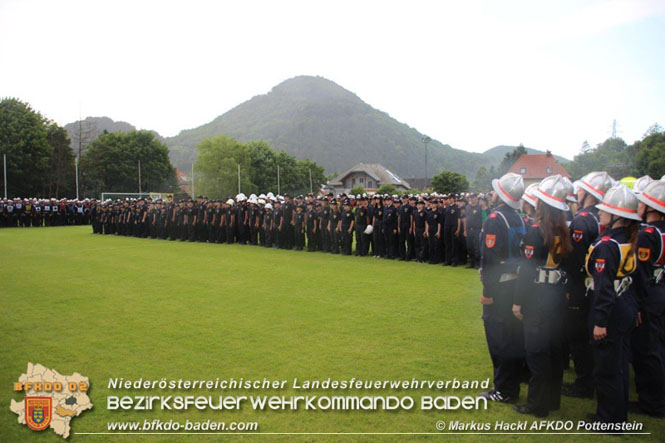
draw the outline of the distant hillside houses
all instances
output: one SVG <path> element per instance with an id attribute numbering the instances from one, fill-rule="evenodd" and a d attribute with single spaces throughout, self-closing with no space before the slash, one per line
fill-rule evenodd
<path id="1" fill-rule="evenodd" d="M 525 187 L 533 183 L 538 183 L 544 178 L 555 174 L 559 174 L 570 179 L 571 175 L 561 164 L 557 162 L 556 158 L 549 151 L 545 154 L 523 154 L 513 165 L 508 172 L 514 173 L 522 175 Z"/>
<path id="2" fill-rule="evenodd" d="M 357 186 L 361 186 L 368 192 L 375 192 L 383 185 L 392 185 L 398 190 L 407 190 L 411 189 L 410 184 L 380 164 L 372 164 L 358 163 L 347 171 L 336 177 L 328 182 L 328 187 L 333 189 L 335 193 L 349 193 L 351 189 Z"/>

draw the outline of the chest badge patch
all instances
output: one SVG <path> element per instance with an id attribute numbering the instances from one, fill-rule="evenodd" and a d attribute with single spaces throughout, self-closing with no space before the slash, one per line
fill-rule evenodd
<path id="1" fill-rule="evenodd" d="M 639 260 L 645 262 L 649 260 L 651 251 L 650 248 L 641 247 L 637 249 L 639 250 L 637 255 Z"/>

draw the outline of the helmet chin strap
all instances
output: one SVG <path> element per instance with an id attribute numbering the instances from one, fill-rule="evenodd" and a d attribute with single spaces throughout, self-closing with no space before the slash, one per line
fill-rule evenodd
<path id="1" fill-rule="evenodd" d="M 615 223 L 622 220 L 622 217 L 616 216 L 613 214 L 611 214 L 611 216 L 609 226 L 610 229 L 613 229 Z"/>

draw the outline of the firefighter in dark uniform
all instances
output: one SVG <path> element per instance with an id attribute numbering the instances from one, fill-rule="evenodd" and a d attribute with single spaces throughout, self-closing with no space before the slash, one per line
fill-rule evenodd
<path id="1" fill-rule="evenodd" d="M 339 225 L 341 218 L 341 214 L 337 200 L 333 197 L 330 202 L 330 206 L 331 210 L 329 221 L 330 241 L 330 252 L 334 254 L 339 254 L 340 246 L 340 229 Z"/>
<path id="2" fill-rule="evenodd" d="M 453 266 L 457 266 L 458 262 L 457 241 L 456 235 L 457 236 L 459 221 L 459 209 L 456 203 L 454 196 L 450 196 L 449 203 L 445 211 L 444 217 L 443 240 L 445 247 L 445 261 L 444 265 Z"/>
<path id="3" fill-rule="evenodd" d="M 560 409 L 560 401 L 563 376 L 563 355 L 564 333 L 563 329 L 566 306 L 565 289 L 565 274 L 560 267 L 561 260 L 572 250 L 565 214 L 569 209 L 565 201 L 566 189 L 562 175 L 554 175 L 544 179 L 533 193 L 537 198 L 537 220 L 527 232 L 522 245 L 523 258 L 518 269 L 517 287 L 514 298 L 513 313 L 523 324 L 525 343 L 526 359 L 530 373 L 528 396 L 525 404 L 514 406 L 519 413 L 545 417 L 552 411 Z"/>
<path id="4" fill-rule="evenodd" d="M 469 261 L 468 268 L 478 268 L 480 265 L 480 234 L 482 227 L 481 209 L 479 204 L 477 195 L 473 192 L 469 197 L 469 204 L 465 207 L 464 230 L 464 237 L 466 238 L 469 257 Z"/>
<path id="5" fill-rule="evenodd" d="M 656 181 L 649 184 L 638 196 L 639 201 L 638 214 L 645 222 L 638 235 L 637 250 L 637 269 L 633 277 L 634 291 L 639 305 L 638 326 L 634 329 L 631 339 L 631 346 L 636 389 L 638 396 L 638 402 L 629 404 L 629 411 L 661 418 L 665 417 L 665 249 L 665 181 Z"/>
<path id="6" fill-rule="evenodd" d="M 426 213 L 426 219 L 424 235 L 427 239 L 429 252 L 429 264 L 437 264 L 439 256 L 437 252 L 439 241 L 441 237 L 441 225 L 440 214 L 438 210 L 438 200 L 434 197 L 431 201 L 431 207 Z"/>
<path id="7" fill-rule="evenodd" d="M 357 200 L 357 204 L 355 212 L 355 221 L 354 225 L 356 236 L 356 248 L 355 255 L 359 256 L 363 256 L 367 255 L 368 249 L 368 239 L 365 233 L 364 233 L 367 226 L 370 222 L 367 206 L 367 196 L 362 196 Z"/>
<path id="8" fill-rule="evenodd" d="M 565 384 L 562 391 L 564 395 L 583 398 L 593 398 L 593 356 L 588 326 L 589 308 L 589 299 L 586 295 L 584 263 L 589 246 L 595 241 L 600 233 L 600 226 L 596 206 L 615 182 L 606 172 L 591 172 L 581 179 L 577 195 L 580 209 L 569 227 L 573 249 L 562 265 L 566 271 L 568 278 L 567 286 L 566 339 L 574 364 L 576 376 L 575 382 L 571 384 Z"/>
<path id="9" fill-rule="evenodd" d="M 272 225 L 273 221 L 273 207 L 269 200 L 264 207 L 264 214 L 262 222 L 262 228 L 263 236 L 264 240 L 262 246 L 270 248 L 272 247 L 273 227 Z"/>
<path id="10" fill-rule="evenodd" d="M 354 215 L 351 209 L 351 203 L 349 199 L 345 199 L 343 206 L 343 210 L 341 214 L 340 228 L 341 234 L 342 253 L 345 255 L 351 255 L 352 251 L 352 243 L 354 224 Z"/>
<path id="11" fill-rule="evenodd" d="M 234 207 L 235 203 L 233 199 L 228 199 L 227 202 L 224 216 L 225 220 L 226 240 L 227 244 L 233 244 L 234 242 L 236 227 L 237 220 L 236 216 L 236 212 Z"/>
<path id="12" fill-rule="evenodd" d="M 283 216 L 282 205 L 279 199 L 274 200 L 273 217 L 273 235 L 272 239 L 273 247 L 280 249 L 282 242 Z"/>
<path id="13" fill-rule="evenodd" d="M 316 242 L 315 237 L 317 226 L 317 219 L 316 214 L 313 207 L 313 202 L 309 201 L 306 205 L 306 223 L 307 245 L 307 251 L 312 252 L 316 251 Z"/>
<path id="14" fill-rule="evenodd" d="M 294 246 L 295 250 L 300 251 L 304 250 L 305 242 L 305 218 L 306 220 L 305 205 L 301 204 L 296 206 L 296 214 L 294 218 Z"/>
<path id="15" fill-rule="evenodd" d="M 292 202 L 292 198 L 289 193 L 284 193 L 284 202 L 282 205 L 282 224 L 280 234 L 280 240 L 282 248 L 287 249 L 292 249 L 294 241 L 293 218 L 295 211 L 294 203 Z"/>
<path id="16" fill-rule="evenodd" d="M 330 244 L 330 237 L 329 224 L 331 212 L 329 201 L 327 197 L 323 197 L 321 200 L 320 215 L 319 219 L 320 223 L 320 227 L 321 249 L 322 252 L 330 252 L 331 247 Z"/>
<path id="17" fill-rule="evenodd" d="M 413 244 L 409 243 L 409 239 L 412 223 L 412 217 L 413 207 L 408 202 L 408 197 L 405 193 L 402 197 L 401 206 L 398 215 L 398 256 L 400 261 L 410 260 L 413 253 Z"/>
<path id="18" fill-rule="evenodd" d="M 383 230 L 383 217 L 384 209 L 382 199 L 380 195 L 376 194 L 373 198 L 372 222 L 373 230 L 372 234 L 373 238 L 373 256 L 377 258 L 383 257 L 385 254 L 385 246 Z"/>
<path id="19" fill-rule="evenodd" d="M 483 318 L 487 342 L 494 369 L 494 388 L 482 395 L 491 401 L 500 402 L 515 402 L 519 395 L 524 355 L 524 337 L 521 324 L 512 312 L 513 300 L 517 279 L 517 269 L 521 252 L 520 242 L 526 232 L 522 219 L 517 211 L 524 187 L 521 175 L 510 173 L 492 181 L 494 192 L 492 199 L 495 209 L 488 217 L 484 224 L 481 234 L 481 264 L 480 275 L 483 286 L 483 293 L 480 298 L 483 309 Z"/>
<path id="20" fill-rule="evenodd" d="M 427 212 L 425 209 L 425 202 L 422 200 L 418 200 L 416 204 L 416 209 L 413 213 L 413 226 L 412 230 L 414 233 L 414 244 L 416 260 L 419 264 L 424 262 L 425 237 L 424 235 L 426 227 Z"/>
<path id="21" fill-rule="evenodd" d="M 635 195 L 623 184 L 617 184 L 606 192 L 602 202 L 598 205 L 600 225 L 606 229 L 603 236 L 589 248 L 585 265 L 588 274 L 587 295 L 590 299 L 589 324 L 593 340 L 592 349 L 594 361 L 594 384 L 597 400 L 597 408 L 595 414 L 590 414 L 588 418 L 591 422 L 610 423 L 619 423 L 627 421 L 629 381 L 629 362 L 630 336 L 637 319 L 637 307 L 633 294 L 630 276 L 636 269 L 635 248 L 641 219 L 637 213 L 638 201 Z"/>
<path id="22" fill-rule="evenodd" d="M 395 239 L 397 232 L 397 219 L 395 209 L 393 206 L 393 199 L 389 196 L 384 197 L 383 227 L 384 237 L 385 254 L 384 258 L 389 259 L 394 259 L 395 255 L 395 247 L 396 243 Z"/>

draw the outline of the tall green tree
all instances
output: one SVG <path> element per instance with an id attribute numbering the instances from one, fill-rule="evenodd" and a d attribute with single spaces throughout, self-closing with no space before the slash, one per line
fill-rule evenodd
<path id="1" fill-rule="evenodd" d="M 139 192 L 139 160 L 141 169 L 141 183 L 140 192 L 170 192 L 175 190 L 176 183 L 175 172 L 169 160 L 168 149 L 163 143 L 156 139 L 154 134 L 148 131 L 133 131 L 126 133 L 105 133 L 91 143 L 81 159 L 80 172 L 85 195 L 97 196 L 102 192 Z"/>
<path id="2" fill-rule="evenodd" d="M 574 179 L 578 179 L 587 173 L 593 171 L 606 171 L 616 178 L 620 178 L 629 174 L 632 168 L 631 151 L 626 144 L 621 138 L 609 138 L 592 150 L 589 149 L 583 150 L 579 154 L 575 156 L 572 162 L 565 165 L 566 169 L 570 172 Z"/>
<path id="3" fill-rule="evenodd" d="M 491 182 L 493 178 L 492 174 L 482 165 L 478 170 L 475 177 L 472 187 L 474 191 L 481 192 L 488 191 L 491 187 Z M 494 173 L 493 166 L 491 172 Z"/>
<path id="4" fill-rule="evenodd" d="M 48 120 L 38 112 L 33 110 L 30 105 L 14 98 L 5 98 L 0 101 L 0 171 L 2 171 L 2 154 L 6 154 L 7 168 L 8 197 L 32 197 L 45 196 L 43 192 L 52 151 L 47 139 Z"/>
<path id="5" fill-rule="evenodd" d="M 238 165 L 240 165 L 240 191 L 248 195 L 257 189 L 251 181 L 251 160 L 250 149 L 245 145 L 230 137 L 222 136 L 218 136 L 202 140 L 197 147 L 197 159 L 194 167 L 195 171 L 195 188 L 211 198 L 225 198 L 229 196 L 235 196 L 238 192 Z"/>
<path id="6" fill-rule="evenodd" d="M 44 195 L 53 196 L 57 198 L 63 196 L 75 196 L 75 160 L 73 152 L 70 146 L 70 140 L 66 130 L 55 123 L 48 125 L 47 138 L 48 144 L 51 146 L 52 154 L 49 163 L 47 179 L 44 185 Z"/>
<path id="7" fill-rule="evenodd" d="M 658 179 L 665 174 L 665 132 L 656 132 L 649 135 L 642 140 L 637 142 L 633 145 L 636 155 L 634 158 L 634 171 L 637 176 L 649 175 L 653 178 Z"/>
<path id="8" fill-rule="evenodd" d="M 260 140 L 247 143 L 251 159 L 250 164 L 250 173 L 251 181 L 259 192 L 266 192 L 271 191 L 276 192 L 277 188 L 277 165 L 276 152 L 267 142 Z"/>
<path id="9" fill-rule="evenodd" d="M 450 171 L 443 171 L 432 178 L 432 186 L 434 190 L 439 193 L 457 193 L 466 191 L 469 187 L 469 183 L 466 177 L 458 172 Z"/>
<path id="10" fill-rule="evenodd" d="M 306 159 L 303 161 L 298 161 L 299 175 L 304 178 L 305 186 L 305 190 L 309 192 L 311 190 L 315 193 L 317 193 L 321 186 L 326 183 L 325 171 L 323 167 L 312 161 Z M 311 189 L 310 187 L 310 173 L 311 174 Z M 298 190 L 294 188 L 293 192 L 297 192 Z"/>

